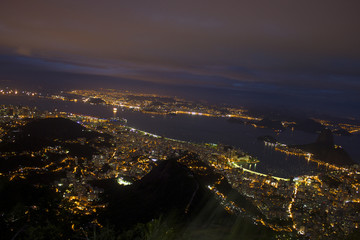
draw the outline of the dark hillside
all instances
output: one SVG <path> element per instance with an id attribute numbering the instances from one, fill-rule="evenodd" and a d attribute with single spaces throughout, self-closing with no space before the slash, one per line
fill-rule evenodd
<path id="1" fill-rule="evenodd" d="M 232 215 L 225 211 L 224 209 L 202 182 L 197 175 L 192 173 L 187 167 L 177 162 L 175 158 L 170 160 L 163 161 L 148 174 L 132 185 L 124 187 L 118 185 L 106 183 L 97 185 L 105 188 L 105 201 L 109 202 L 108 209 L 100 218 L 104 224 L 109 223 L 113 225 L 121 231 L 132 228 L 139 223 L 145 224 L 162 216 L 175 218 L 176 226 L 181 229 L 179 234 L 189 231 L 188 234 L 192 235 L 196 235 L 202 232 L 213 233 L 212 239 L 221 239 L 225 236 L 230 236 L 228 230 L 235 227 L 244 236 L 261 239 L 270 239 L 274 232 L 264 227 L 255 225 L 246 218 Z M 234 233 L 230 239 L 235 239 L 240 236 Z M 245 207 L 251 208 L 252 204 L 248 203 Z M 221 188 L 227 188 L 223 183 Z M 244 197 L 241 201 L 246 201 Z"/>

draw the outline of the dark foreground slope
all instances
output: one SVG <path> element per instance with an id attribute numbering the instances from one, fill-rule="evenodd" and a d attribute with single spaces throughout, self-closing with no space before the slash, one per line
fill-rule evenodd
<path id="1" fill-rule="evenodd" d="M 173 159 L 162 162 L 147 175 L 137 182 L 130 186 L 123 187 L 102 182 L 106 194 L 105 201 L 109 203 L 107 211 L 100 217 L 101 221 L 104 225 L 108 224 L 113 225 L 120 235 L 125 233 L 130 234 L 141 234 L 136 230 L 140 223 L 146 228 L 154 219 L 162 221 L 166 223 L 164 227 L 176 231 L 177 239 L 242 239 L 271 239 L 275 233 L 266 228 L 255 225 L 248 219 L 238 217 L 228 214 L 203 184 L 201 180 L 195 175 L 185 166 Z"/>

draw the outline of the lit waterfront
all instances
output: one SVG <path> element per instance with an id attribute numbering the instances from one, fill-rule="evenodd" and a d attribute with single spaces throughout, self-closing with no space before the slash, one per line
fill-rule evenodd
<path id="1" fill-rule="evenodd" d="M 127 126 L 139 129 L 169 138 L 201 143 L 205 142 L 226 144 L 238 147 L 260 160 L 256 167 L 256 171 L 263 173 L 286 178 L 293 176 L 309 174 L 313 174 L 319 171 L 317 164 L 309 163 L 306 158 L 302 157 L 288 155 L 283 153 L 274 151 L 272 148 L 264 146 L 263 142 L 257 140 L 257 136 L 270 135 L 275 135 L 280 141 L 294 144 L 298 144 L 313 141 L 317 136 L 314 134 L 305 133 L 297 131 L 285 131 L 277 133 L 270 129 L 256 128 L 249 125 L 231 124 L 224 118 L 220 118 L 186 115 L 168 116 L 143 114 L 145 113 L 118 108 L 115 116 L 121 118 L 127 118 Z M 3 97 L 3 102 L 10 104 L 18 104 L 36 106 L 40 109 L 53 111 L 55 108 L 59 111 L 63 111 L 95 116 L 105 118 L 110 118 L 114 117 L 113 106 L 93 105 L 77 102 L 70 102 L 48 99 L 37 98 L 30 100 L 26 97 Z M 336 141 L 339 141 L 349 152 L 353 154 L 355 160 L 358 155 L 357 144 L 360 140 L 358 134 L 350 137 L 336 137 Z"/>
<path id="2" fill-rule="evenodd" d="M 66 178 L 62 178 L 52 184 L 55 190 L 63 196 L 63 209 L 75 215 L 87 215 L 96 217 L 97 212 L 107 206 L 98 202 L 102 190 L 93 187 L 90 181 L 105 179 L 117 179 L 117 183 L 121 185 L 129 185 L 133 183 L 124 179 L 126 177 L 136 180 L 140 180 L 156 166 L 158 161 L 165 160 L 172 158 L 199 176 L 213 176 L 212 183 L 207 187 L 216 197 L 225 210 L 230 213 L 252 219 L 253 222 L 267 227 L 276 232 L 285 232 L 314 237 L 318 236 L 319 231 L 326 236 L 335 236 L 339 234 L 348 234 L 359 225 L 358 219 L 354 218 L 352 212 L 352 203 L 358 204 L 360 197 L 358 179 L 360 175 L 357 168 L 339 169 L 324 171 L 318 174 L 298 176 L 294 178 L 284 178 L 243 168 L 238 164 L 239 160 L 246 159 L 250 162 L 258 162 L 240 149 L 213 143 L 196 143 L 167 138 L 162 136 L 123 125 L 114 119 L 105 119 L 78 114 L 62 112 L 44 112 L 26 107 L 12 106 L 2 106 L 1 112 L 5 130 L 9 126 L 14 129 L 27 125 L 26 121 L 30 118 L 54 121 L 76 122 L 84 127 L 80 132 L 100 133 L 101 135 L 91 134 L 92 138 L 80 137 L 63 141 L 56 138 L 55 146 L 47 146 L 35 151 L 2 152 L 2 157 L 6 159 L 19 155 L 43 159 L 42 166 L 36 167 L 23 167 L 19 165 L 14 169 L 0 174 L 12 181 L 27 178 L 34 174 L 49 173 L 53 175 L 59 173 L 66 174 Z M 261 214 L 255 214 L 241 207 L 218 189 L 224 181 L 228 182 L 232 188 L 244 196 L 255 205 Z M 98 153 L 90 156 L 70 156 L 67 144 L 76 144 L 81 147 L 91 145 Z M 331 212 L 331 218 L 325 220 L 309 218 L 309 214 L 325 202 L 327 203 L 321 214 Z M 335 226 L 342 211 L 349 212 L 349 216 L 341 219 L 346 222 L 346 226 Z M 47 162 L 49 154 L 59 154 L 64 158 L 57 162 Z M 9 134 L 5 139 L 9 144 L 9 139 L 16 143 L 16 137 Z M 338 185 L 336 188 L 332 187 L 334 181 Z M 108 165 L 108 171 L 101 171 Z"/>

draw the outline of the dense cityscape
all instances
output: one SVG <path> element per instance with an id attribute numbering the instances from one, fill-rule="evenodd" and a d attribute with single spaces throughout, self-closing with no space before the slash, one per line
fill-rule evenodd
<path id="1" fill-rule="evenodd" d="M 360 131 L 360 124 L 357 119 L 342 118 L 334 120 L 326 119 L 312 118 L 313 122 L 310 122 L 311 126 L 299 126 L 294 120 L 282 119 L 269 119 L 258 113 L 249 113 L 249 111 L 243 108 L 236 108 L 229 106 L 221 106 L 211 105 L 204 103 L 189 101 L 175 97 L 162 96 L 153 94 L 146 94 L 110 89 L 88 90 L 75 90 L 67 92 L 62 91 L 56 94 L 45 93 L 29 91 L 22 91 L 7 87 L 0 90 L 0 94 L 6 96 L 21 96 L 59 100 L 61 101 L 82 102 L 92 104 L 100 104 L 113 106 L 114 113 L 121 109 L 127 109 L 153 115 L 173 115 L 182 114 L 209 117 L 217 117 L 226 118 L 233 122 L 250 125 L 254 127 L 275 129 L 279 131 L 288 128 L 292 130 L 297 129 L 312 132 L 318 131 L 325 127 L 329 129 L 336 135 L 345 135 L 358 134 Z M 313 124 L 317 124 L 314 129 Z"/>
<path id="2" fill-rule="evenodd" d="M 360 240 L 360 30 L 360 1 L 229 0 L 225 1 L 193 0 L 172 1 L 160 0 L 115 1 L 79 0 L 50 1 L 46 0 L 0 0 L 0 239 L 9 240 L 307 240 Z"/>
<path id="3" fill-rule="evenodd" d="M 162 162 L 172 159 L 187 167 L 193 174 L 201 176 L 216 176 L 207 181 L 207 188 L 227 212 L 232 215 L 242 216 L 257 225 L 261 225 L 277 233 L 275 238 L 333 239 L 348 236 L 359 228 L 360 200 L 360 171 L 358 165 L 340 166 L 319 160 L 311 153 L 276 142 L 264 139 L 264 144 L 273 146 L 274 150 L 302 156 L 308 160 L 327 165 L 319 175 L 295 176 L 291 178 L 282 178 L 250 170 L 249 165 L 255 165 L 260 161 L 241 150 L 231 146 L 209 143 L 200 144 L 167 138 L 126 126 L 122 120 L 117 118 L 105 119 L 72 113 L 43 111 L 33 108 L 23 106 L 3 105 L 0 110 L 1 120 L 1 177 L 9 182 L 24 179 L 32 182 L 36 176 L 45 176 L 52 189 L 62 197 L 59 207 L 74 216 L 90 216 L 89 221 L 102 228 L 104 223 L 97 219 L 100 212 L 107 208 L 107 203 L 100 200 L 104 190 L 94 182 L 110 179 L 115 179 L 119 185 L 127 186 L 141 179 Z M 244 119 L 261 121 L 261 118 L 247 116 L 245 110 L 222 109 L 207 108 L 206 105 L 192 105 L 176 99 L 172 101 L 164 97 L 112 93 L 106 92 L 80 91 L 72 92 L 80 95 L 84 101 L 93 104 L 108 104 L 117 109 L 122 107 L 131 108 L 151 114 L 194 113 L 206 116 L 228 116 Z M 245 198 L 253 207 L 246 206 L 240 201 L 234 200 L 221 189 L 222 182 L 228 182 L 233 190 Z M 75 137 L 67 137 L 52 131 L 55 125 L 61 128 L 70 128 Z M 13 216 L 2 213 L 2 221 L 11 227 L 19 219 Z M 28 215 L 39 207 L 34 205 L 25 207 L 19 215 Z M 54 134 L 53 142 L 34 143 L 48 134 Z M 349 132 L 356 133 L 360 126 L 339 124 L 336 126 L 348 126 Z M 73 231 L 81 231 L 75 220 L 72 224 Z M 29 96 L 42 95 L 30 92 L 25 94 Z M 147 110 L 150 105 L 158 107 Z M 64 101 L 75 101 L 64 97 Z M 19 94 L 9 91 L 5 94 Z M 327 121 L 327 127 L 334 126 Z M 159 101 L 163 104 L 153 104 Z"/>
<path id="4" fill-rule="evenodd" d="M 0 239 L 21 240 L 266 240 L 360 239 L 360 30 L 360 1 L 274 1 L 262 0 L 252 1 L 236 0 L 220 1 L 198 0 L 166 1 L 65 0 L 61 1 L 31 0 L 0 0 Z"/>

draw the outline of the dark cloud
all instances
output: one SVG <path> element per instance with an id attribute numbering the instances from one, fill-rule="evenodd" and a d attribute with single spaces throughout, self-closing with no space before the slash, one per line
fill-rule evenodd
<path id="1" fill-rule="evenodd" d="M 73 76 L 83 79 L 87 77 L 96 84 L 97 79 L 107 78 L 109 82 L 121 84 L 128 82 L 160 85 L 177 86 L 201 86 L 209 88 L 282 93 L 284 89 L 292 94 L 299 94 L 294 89 L 309 89 L 313 91 L 360 91 L 360 24 L 360 1 L 337 1 L 329 0 L 309 1 L 267 0 L 249 1 L 233 0 L 224 1 L 204 0 L 160 1 L 76 0 L 64 0 L 60 1 L 48 0 L 1 0 L 0 5 L 0 52 L 2 56 L 1 80 L 9 76 L 13 79 L 31 79 L 24 73 L 25 69 L 44 78 L 41 82 L 49 81 L 46 74 L 59 73 L 63 78 Z M 18 64 L 22 70 L 10 73 L 4 66 L 11 68 Z"/>
<path id="2" fill-rule="evenodd" d="M 43 0 L 26 1 L 2 0 L 1 5 L 1 26 L 2 36 L 1 44 L 9 47 L 20 53 L 43 55 L 55 55 L 62 53 L 120 60 L 163 62 L 171 60 L 173 64 L 187 64 L 187 61 L 194 64 L 213 63 L 223 62 L 227 64 L 239 61 L 245 62 L 255 54 L 274 54 L 292 58 L 295 54 L 305 58 L 312 58 L 336 55 L 358 57 L 360 50 L 357 44 L 360 40 L 360 35 L 357 30 L 360 19 L 358 12 L 360 5 L 357 1 L 318 1 L 314 2 L 300 1 L 202 1 L 103 1 L 53 1 Z"/>

